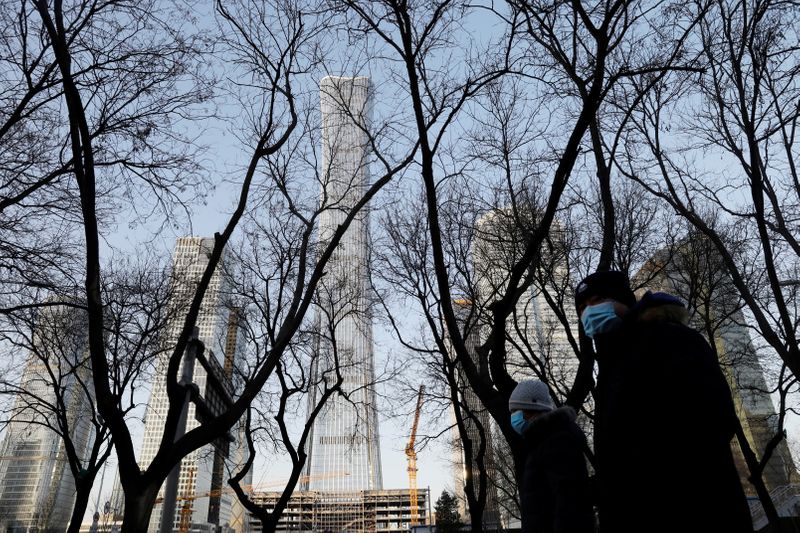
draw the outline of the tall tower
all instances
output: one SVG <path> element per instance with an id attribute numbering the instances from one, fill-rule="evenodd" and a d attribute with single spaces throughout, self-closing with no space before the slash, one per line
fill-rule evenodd
<path id="1" fill-rule="evenodd" d="M 506 372 L 517 381 L 534 378 L 544 379 L 562 401 L 573 384 L 579 363 L 562 323 L 548 302 L 548 298 L 557 301 L 565 297 L 571 303 L 571 285 L 568 271 L 567 248 L 561 225 L 555 220 L 550 229 L 550 236 L 543 244 L 539 263 L 528 268 L 538 268 L 534 283 L 522 292 L 506 324 Z M 471 253 L 474 273 L 474 302 L 454 307 L 464 317 L 472 314 L 474 325 L 466 342 L 469 351 L 479 365 L 487 362 L 478 360 L 477 349 L 486 339 L 491 320 L 490 305 L 507 291 L 513 266 L 520 260 L 530 236 L 538 223 L 536 209 L 519 204 L 515 208 L 505 207 L 490 210 L 476 221 Z M 508 481 L 514 479 L 511 454 L 506 441 L 499 432 L 488 431 L 486 438 L 492 457 L 486 457 L 490 486 L 484 518 L 486 522 L 499 518 L 509 528 L 519 516 L 517 487 Z M 457 494 L 460 500 L 465 501 L 463 472 L 468 461 L 476 460 L 464 456 L 463 450 L 456 450 L 455 479 Z M 465 404 L 473 411 L 485 427 L 495 427 L 474 392 L 468 390 L 464 397 Z M 573 305 L 567 303 L 562 307 L 572 328 L 577 322 Z M 461 503 L 462 513 L 466 513 L 466 504 Z"/>
<path id="2" fill-rule="evenodd" d="M 72 442 L 79 455 L 86 455 L 93 435 L 90 423 L 92 405 L 87 393 L 93 394 L 88 356 L 87 318 L 84 312 L 68 306 L 53 306 L 41 310 L 37 316 L 33 334 L 33 346 L 22 375 L 20 389 L 26 392 L 15 399 L 11 421 L 8 426 L 0 450 L 0 530 L 48 531 L 67 528 L 75 499 L 74 479 L 69 466 L 62 438 L 46 425 L 56 426 L 55 414 L 50 414 L 47 405 L 56 405 L 57 399 L 54 390 L 54 378 L 58 382 L 64 404 Z"/>
<path id="3" fill-rule="evenodd" d="M 469 514 L 466 493 L 466 482 L 471 470 L 474 485 L 473 492 L 477 499 L 479 479 L 476 477 L 481 469 L 478 459 L 478 450 L 483 439 L 485 448 L 482 467 L 487 477 L 486 497 L 483 513 L 483 526 L 487 529 L 492 530 L 501 529 L 501 517 L 498 494 L 498 471 L 495 465 L 496 459 L 494 424 L 490 415 L 472 388 L 463 372 L 459 372 L 458 376 L 462 406 L 458 407 L 454 406 L 451 415 L 453 427 L 453 455 L 454 477 L 459 513 L 463 520 L 468 520 Z M 480 328 L 476 325 L 467 332 L 464 341 L 470 357 L 475 365 L 484 370 L 487 362 L 478 358 L 478 348 L 481 341 Z M 462 331 L 470 316 L 472 302 L 466 299 L 458 299 L 453 302 L 456 318 Z M 468 455 L 457 426 L 455 412 L 456 407 L 461 409 L 467 435 L 472 444 L 472 454 Z"/>
<path id="4" fill-rule="evenodd" d="M 750 335 L 750 329 L 738 298 L 738 293 L 720 257 L 711 243 L 703 237 L 694 236 L 679 243 L 673 248 L 659 251 L 636 275 L 637 284 L 651 290 L 660 290 L 676 295 L 686 303 L 690 313 L 690 325 L 703 334 L 715 350 L 729 383 L 738 417 L 749 442 L 759 459 L 776 433 L 778 417 L 768 391 L 763 369 Z M 795 482 L 798 473 L 785 439 L 774 450 L 764 469 L 763 478 L 768 489 L 772 490 Z M 749 480 L 749 471 L 738 441 L 735 437 L 731 443 L 734 458 L 745 492 L 754 496 L 755 490 Z"/>
<path id="5" fill-rule="evenodd" d="M 521 294 L 506 324 L 507 372 L 516 380 L 535 378 L 544 379 L 560 398 L 564 398 L 574 381 L 579 362 L 562 323 L 547 299 L 555 301 L 566 298 L 563 310 L 571 327 L 576 328 L 577 316 L 571 301 L 572 287 L 568 270 L 567 247 L 561 225 L 556 219 L 551 225 L 549 237 L 543 244 L 538 265 L 528 267 L 537 269 L 534 283 Z M 488 324 L 488 305 L 506 293 L 512 268 L 521 258 L 531 234 L 539 223 L 535 210 L 522 206 L 493 209 L 477 220 L 472 250 L 477 303 Z M 577 331 L 573 329 L 573 337 L 577 339 Z"/>
<path id="6" fill-rule="evenodd" d="M 313 372 L 315 382 L 320 382 L 333 371 L 335 353 L 343 379 L 343 389 L 349 398 L 335 395 L 329 399 L 315 421 L 309 443 L 307 472 L 309 479 L 304 488 L 308 490 L 343 492 L 382 489 L 382 482 L 374 378 L 372 326 L 368 306 L 367 250 L 368 242 L 368 216 L 363 210 L 353 221 L 334 252 L 318 291 L 318 318 L 320 341 Z M 322 120 L 322 210 L 319 223 L 319 246 L 324 247 L 368 186 L 368 169 L 369 139 L 365 130 L 368 126 L 371 88 L 368 77 L 329 77 L 320 81 Z M 310 395 L 310 406 L 315 404 L 318 394 L 316 390 Z M 328 332 L 331 326 L 336 343 Z"/>
<path id="7" fill-rule="evenodd" d="M 145 417 L 144 437 L 139 463 L 144 469 L 152 461 L 160 445 L 168 406 L 165 377 L 169 358 L 182 328 L 185 315 L 198 283 L 208 263 L 214 243 L 214 238 L 184 237 L 177 240 L 172 263 L 172 286 L 168 306 L 171 318 L 162 341 L 164 349 L 158 357 Z M 202 398 L 213 408 L 220 408 L 219 391 L 212 387 L 212 382 L 222 383 L 229 395 L 233 393 L 233 384 L 226 369 L 235 362 L 237 348 L 235 342 L 238 336 L 234 330 L 238 327 L 237 313 L 228 300 L 229 284 L 223 272 L 224 255 L 205 294 L 196 323 L 199 333 L 198 337 L 205 347 L 205 357 L 217 380 L 208 380 L 208 372 L 197 360 L 194 365 L 192 381 L 198 386 Z M 220 492 L 221 462 L 228 457 L 233 446 L 223 439 L 216 443 L 200 448 L 183 459 L 180 471 L 174 524 L 177 529 L 182 520 L 193 526 L 222 525 L 229 521 L 236 498 L 232 493 Z M 194 403 L 189 404 L 186 426 L 187 432 L 200 424 Z M 153 510 L 149 531 L 158 531 L 161 519 L 162 504 L 157 503 Z"/>

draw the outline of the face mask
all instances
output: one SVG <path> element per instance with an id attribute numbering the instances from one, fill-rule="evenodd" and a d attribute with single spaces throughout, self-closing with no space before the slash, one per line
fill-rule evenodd
<path id="1" fill-rule="evenodd" d="M 521 436 L 528 424 L 528 420 L 525 420 L 523 411 L 517 410 L 511 414 L 511 424 L 513 428 Z"/>
<path id="2" fill-rule="evenodd" d="M 581 316 L 581 321 L 586 335 L 592 338 L 599 334 L 610 332 L 619 327 L 622 321 L 616 314 L 614 310 L 614 302 L 609 301 L 594 305 L 587 306 L 584 310 Z"/>

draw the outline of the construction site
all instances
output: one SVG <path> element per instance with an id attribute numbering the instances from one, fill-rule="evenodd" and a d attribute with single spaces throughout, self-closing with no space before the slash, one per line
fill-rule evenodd
<path id="1" fill-rule="evenodd" d="M 324 533 L 329 532 L 374 532 L 378 533 L 407 532 L 415 525 L 431 523 L 430 494 L 429 490 L 392 489 L 394 490 L 366 491 L 346 493 L 325 493 L 314 491 L 294 492 L 276 529 L 277 532 L 291 531 Z M 281 492 L 258 492 L 253 494 L 253 500 L 267 510 L 272 511 L 281 496 Z M 262 532 L 260 521 L 251 516 L 250 525 L 250 532 Z M 416 504 L 412 504 L 412 500 L 416 500 Z"/>
<path id="2" fill-rule="evenodd" d="M 276 531 L 303 531 L 324 533 L 331 532 L 341 533 L 370 532 L 388 533 L 408 531 L 417 526 L 431 523 L 430 489 L 419 490 L 417 486 L 417 467 L 416 438 L 425 387 L 420 385 L 410 435 L 405 449 L 408 465 L 409 489 L 350 491 L 346 492 L 316 491 L 298 491 L 293 493 L 280 519 Z M 252 491 L 251 499 L 270 513 L 281 497 L 281 492 Z M 250 516 L 249 532 L 258 532 L 262 531 L 260 521 Z M 346 476 L 350 473 L 339 471 L 315 476 L 321 478 Z M 308 485 L 309 476 L 304 476 L 300 485 Z"/>

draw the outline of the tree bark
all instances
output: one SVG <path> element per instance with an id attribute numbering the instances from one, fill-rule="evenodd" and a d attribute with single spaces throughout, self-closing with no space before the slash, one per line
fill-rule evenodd
<path id="1" fill-rule="evenodd" d="M 91 490 L 95 480 L 96 473 L 91 474 L 76 482 L 76 497 L 68 527 L 65 533 L 78 533 L 79 531 L 89 502 Z"/>
<path id="2" fill-rule="evenodd" d="M 152 487 L 146 487 L 139 491 L 133 490 L 125 490 L 125 500 L 124 519 L 121 528 L 121 533 L 142 533 L 148 530 L 152 512 L 160 486 Z"/>

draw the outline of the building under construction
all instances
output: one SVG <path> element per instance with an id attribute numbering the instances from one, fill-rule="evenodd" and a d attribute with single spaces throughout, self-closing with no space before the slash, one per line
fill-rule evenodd
<path id="1" fill-rule="evenodd" d="M 412 490 L 406 489 L 373 491 L 341 492 L 300 491 L 293 494 L 278 524 L 277 532 L 295 531 L 300 532 L 336 533 L 345 532 L 351 533 L 368 532 L 380 533 L 407 532 L 414 525 L 430 523 L 430 489 L 417 490 L 417 506 L 412 505 Z M 253 497 L 255 502 L 271 511 L 280 497 L 281 492 L 256 492 Z M 262 531 L 260 521 L 251 515 L 250 520 L 250 532 L 258 532 Z"/>

